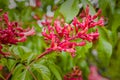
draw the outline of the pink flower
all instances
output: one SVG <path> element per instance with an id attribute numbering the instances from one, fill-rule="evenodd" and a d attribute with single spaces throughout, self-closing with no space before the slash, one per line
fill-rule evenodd
<path id="1" fill-rule="evenodd" d="M 89 6 L 87 6 L 85 12 L 84 10 L 81 14 L 81 17 L 82 21 L 80 22 L 77 18 L 77 17 L 74 18 L 70 24 L 64 23 L 59 19 L 57 19 L 53 22 L 50 20 L 46 20 L 41 24 L 44 26 L 42 34 L 45 38 L 46 41 L 50 43 L 50 45 L 51 45 L 49 49 L 51 49 L 55 51 L 57 50 L 60 51 L 65 51 L 70 53 L 73 58 L 75 55 L 76 50 L 75 49 L 76 46 L 84 46 L 86 43 L 86 41 L 91 42 L 92 42 L 98 39 L 99 35 L 97 27 L 96 30 L 90 33 L 89 31 L 88 33 L 89 29 L 93 28 L 97 26 L 104 26 L 104 20 L 102 16 L 98 21 L 95 21 L 96 18 L 100 15 L 101 11 L 100 9 L 96 14 L 92 16 L 91 14 L 90 16 L 89 10 Z M 78 40 L 81 42 L 76 42 L 76 40 Z"/>
<path id="2" fill-rule="evenodd" d="M 88 80 L 109 80 L 109 79 L 102 77 L 99 73 L 98 75 L 98 70 L 96 66 L 91 66 L 90 69 L 90 73 L 88 77 Z"/>
<path id="3" fill-rule="evenodd" d="M 6 45 L 17 44 L 18 42 L 22 42 L 26 41 L 28 35 L 29 36 L 36 34 L 35 33 L 35 32 L 34 28 L 30 29 L 23 29 L 21 26 L 20 28 L 17 22 L 10 22 L 8 17 L 8 13 L 4 13 L 3 16 L 2 18 L 1 16 L 1 20 L 3 21 L 0 21 L 2 25 L 3 24 L 2 26 L 1 24 L 0 33 L 0 53 L 3 55 L 7 55 L 7 53 L 3 52 L 2 51 L 2 47 L 3 49 L 2 45 Z"/>

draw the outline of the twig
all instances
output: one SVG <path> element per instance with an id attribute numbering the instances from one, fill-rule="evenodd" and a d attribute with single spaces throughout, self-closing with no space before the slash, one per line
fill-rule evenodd
<path id="1" fill-rule="evenodd" d="M 9 80 L 9 79 L 12 74 L 12 73 L 17 65 L 17 62 L 13 67 L 10 72 L 7 76 L 5 80 Z"/>
<path id="2" fill-rule="evenodd" d="M 34 75 L 30 69 L 28 69 L 28 70 L 34 79 L 35 80 L 37 80 L 36 76 Z"/>
<path id="3" fill-rule="evenodd" d="M 41 53 L 38 57 L 32 60 L 30 64 L 31 64 L 43 57 L 49 53 L 53 51 L 53 49 L 49 49 L 45 50 L 45 52 Z"/>

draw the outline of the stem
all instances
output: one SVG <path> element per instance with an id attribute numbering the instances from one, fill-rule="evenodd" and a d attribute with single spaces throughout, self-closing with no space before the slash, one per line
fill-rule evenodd
<path id="1" fill-rule="evenodd" d="M 43 57 L 44 56 L 54 50 L 50 49 L 47 49 L 46 51 L 39 55 L 36 59 L 36 60 Z"/>
<path id="2" fill-rule="evenodd" d="M 4 57 L 7 59 L 16 60 L 14 57 Z"/>
<path id="3" fill-rule="evenodd" d="M 1 73 L 0 75 L 0 79 L 3 78 L 1 79 L 6 80 L 4 77 L 4 75 L 3 77 Z"/>
<path id="4" fill-rule="evenodd" d="M 37 79 L 34 74 L 33 74 L 31 70 L 28 69 L 28 70 L 34 79 L 34 80 L 38 80 Z"/>
<path id="5" fill-rule="evenodd" d="M 31 64 L 43 57 L 49 53 L 53 51 L 53 49 L 46 49 L 48 50 L 44 50 L 46 51 L 41 54 L 36 58 L 32 60 L 30 64 Z M 15 64 L 8 75 L 7 76 L 5 80 L 9 80 L 9 79 L 12 74 L 12 73 L 17 65 L 18 64 Z M 29 70 L 30 74 L 32 75 L 35 80 L 37 80 L 34 74 Z M 16 60 L 16 59 L 9 57 L 6 58 L 11 59 Z"/>
<path id="6" fill-rule="evenodd" d="M 12 73 L 17 65 L 18 64 L 15 64 L 8 75 L 7 76 L 5 80 L 9 80 L 9 79 L 12 74 Z"/>
<path id="7" fill-rule="evenodd" d="M 53 49 L 48 49 L 46 50 L 42 53 L 36 58 L 31 61 L 31 64 L 43 57 L 49 53 L 53 51 Z"/>

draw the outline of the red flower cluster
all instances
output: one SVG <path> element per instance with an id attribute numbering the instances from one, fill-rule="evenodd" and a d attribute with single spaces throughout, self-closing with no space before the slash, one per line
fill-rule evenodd
<path id="1" fill-rule="evenodd" d="M 41 1 L 39 0 L 35 0 L 36 6 L 36 7 L 40 7 L 41 5 Z"/>
<path id="2" fill-rule="evenodd" d="M 4 55 L 8 55 L 6 54 L 8 53 L 2 52 L 2 47 L 3 49 L 2 45 L 6 45 L 17 44 L 19 42 L 24 42 L 27 38 L 27 36 L 30 36 L 35 34 L 34 28 L 30 29 L 24 29 L 20 27 L 19 26 L 17 22 L 10 22 L 8 16 L 8 14 L 6 13 L 4 13 L 3 16 L 0 17 L 0 27 L 1 25 L 0 30 L 0 54 Z"/>
<path id="3" fill-rule="evenodd" d="M 102 77 L 99 73 L 98 75 L 98 70 L 96 66 L 91 66 L 90 69 L 90 73 L 88 77 L 88 80 L 109 80 L 109 79 Z"/>
<path id="4" fill-rule="evenodd" d="M 64 76 L 64 80 L 83 80 L 82 77 L 82 73 L 78 66 L 76 66 L 74 67 L 72 72 L 67 74 Z"/>
<path id="5" fill-rule="evenodd" d="M 3 65 L 0 65 L 0 72 L 3 68 Z"/>
<path id="6" fill-rule="evenodd" d="M 82 21 L 81 22 L 75 17 L 71 23 L 72 24 L 63 23 L 61 20 L 57 19 L 53 22 L 53 23 L 52 25 L 52 21 L 47 20 L 43 22 L 42 23 L 42 24 L 44 27 L 42 34 L 45 37 L 46 41 L 50 42 L 51 45 L 49 49 L 55 50 L 62 51 L 70 52 L 73 57 L 76 55 L 74 53 L 76 52 L 75 47 L 76 46 L 84 46 L 86 43 L 86 41 L 92 42 L 93 41 L 97 39 L 98 39 L 99 34 L 97 28 L 95 32 L 91 32 L 91 34 L 88 30 L 91 28 L 94 28 L 96 26 L 104 26 L 104 21 L 102 16 L 98 21 L 95 21 L 95 19 L 100 15 L 101 11 L 99 10 L 94 16 L 90 15 L 89 10 L 89 6 L 87 6 L 85 10 L 86 11 L 83 11 L 80 15 Z M 75 40 L 79 40 L 81 42 L 76 42 Z"/>

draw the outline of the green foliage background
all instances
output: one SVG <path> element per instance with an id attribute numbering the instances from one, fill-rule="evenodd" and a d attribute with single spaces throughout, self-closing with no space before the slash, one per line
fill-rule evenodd
<path id="1" fill-rule="evenodd" d="M 99 69 L 100 74 L 104 76 L 109 78 L 111 80 L 119 80 L 120 78 L 120 74 L 119 76 L 120 70 L 120 1 L 118 0 L 98 0 L 98 2 L 94 3 L 92 2 L 95 0 L 89 1 L 91 0 L 60 0 L 56 3 L 54 3 L 54 0 L 41 0 L 41 6 L 39 7 L 26 6 L 25 3 L 30 1 L 28 0 L 22 0 L 20 1 L 14 0 L 17 6 L 15 8 L 11 9 L 9 8 L 10 2 L 10 0 L 0 0 L 0 8 L 2 8 L 3 12 L 7 12 L 9 13 L 9 17 L 11 21 L 17 21 L 23 26 L 21 27 L 26 27 L 30 26 L 31 28 L 33 25 L 36 31 L 36 35 L 28 38 L 26 42 L 11 46 L 9 49 L 13 56 L 9 58 L 0 58 L 0 64 L 3 65 L 6 70 L 0 72 L 0 76 L 3 80 L 4 79 L 3 75 L 4 71 L 9 72 L 14 68 L 15 68 L 10 79 L 11 80 L 35 80 L 33 79 L 40 80 L 63 80 L 63 75 L 71 71 L 74 66 L 79 66 L 83 72 L 83 74 L 84 80 L 87 80 L 87 77 L 89 73 L 89 67 L 92 63 L 92 65 L 96 65 Z M 42 20 L 42 16 L 46 13 L 47 13 L 47 6 L 51 6 L 51 9 L 54 13 L 54 18 L 60 15 L 64 16 L 66 22 L 70 23 L 73 18 L 78 15 L 81 11 L 88 3 L 90 6 L 90 13 L 93 14 L 97 11 L 98 7 L 102 9 L 102 15 L 104 16 L 106 21 L 106 24 L 103 28 L 99 27 L 99 31 L 100 35 L 99 40 L 95 43 L 94 44 L 90 43 L 83 47 L 77 47 L 77 53 L 76 51 L 77 56 L 73 59 L 68 53 L 64 52 L 59 53 L 55 52 L 45 56 L 46 57 L 42 58 L 38 61 L 32 64 L 30 63 L 35 57 L 43 52 L 48 46 L 44 41 L 43 37 L 41 36 L 42 26 L 38 25 L 36 20 L 34 19 L 33 18 L 32 14 L 37 14 Z M 80 9 L 78 5 L 83 5 Z M 96 54 L 93 54 L 93 51 L 96 51 Z M 33 74 L 32 76 L 30 75 Z"/>

